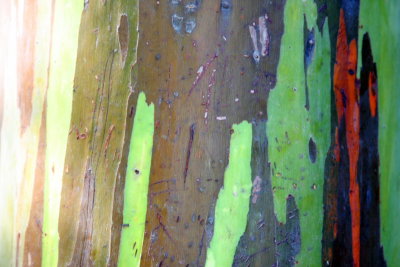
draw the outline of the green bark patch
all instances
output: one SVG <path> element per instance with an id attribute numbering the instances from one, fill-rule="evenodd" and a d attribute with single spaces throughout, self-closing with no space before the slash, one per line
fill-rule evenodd
<path id="1" fill-rule="evenodd" d="M 252 125 L 245 121 L 241 123 L 233 126 L 233 133 L 231 137 L 229 163 L 225 172 L 224 179 L 224 185 L 219 193 L 215 213 L 215 219 L 214 234 L 207 252 L 206 267 L 220 266 L 231 266 L 233 262 L 235 250 L 241 236 L 244 232 L 246 227 L 252 185 L 250 161 L 251 163 Z"/>
<path id="2" fill-rule="evenodd" d="M 329 38 L 326 24 L 321 34 L 317 29 L 316 24 L 317 9 L 313 1 L 295 1 L 291 0 L 286 3 L 284 15 L 284 22 L 285 28 L 283 36 L 277 76 L 277 85 L 270 93 L 268 101 L 268 115 L 267 134 L 269 145 L 268 153 L 271 166 L 271 175 L 274 198 L 274 206 L 276 215 L 279 222 L 286 223 L 286 200 L 290 195 L 295 198 L 299 211 L 301 231 L 301 250 L 297 257 L 299 264 L 319 264 L 321 256 L 322 222 L 323 214 L 322 204 L 325 156 L 329 147 L 330 135 L 330 74 L 329 61 L 325 60 L 330 57 Z M 305 31 L 315 36 L 304 36 Z M 303 30 L 305 26 L 308 27 L 307 31 Z"/>
<path id="3" fill-rule="evenodd" d="M 149 183 L 150 171 L 152 154 L 154 127 L 154 104 L 147 105 L 145 95 L 142 91 L 139 95 L 137 103 L 136 111 L 130 144 L 126 177 L 124 197 L 123 220 L 120 249 L 118 262 L 118 266 L 139 266 L 141 255 L 144 235 L 147 206 L 147 198 Z"/>

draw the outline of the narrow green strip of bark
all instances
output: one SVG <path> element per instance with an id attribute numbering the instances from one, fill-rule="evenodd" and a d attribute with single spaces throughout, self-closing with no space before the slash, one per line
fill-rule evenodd
<path id="1" fill-rule="evenodd" d="M 42 267 L 55 267 L 58 263 L 58 245 L 59 241 L 58 226 L 62 182 L 62 178 L 64 170 L 64 164 L 72 107 L 73 79 L 74 79 L 78 40 L 78 36 L 82 4 L 78 2 L 73 2 L 62 0 L 55 1 L 52 47 L 51 47 L 49 79 L 49 84 L 47 94 L 47 109 L 46 140 L 47 142 L 45 168 L 44 204 L 42 250 Z"/>
<path id="2" fill-rule="evenodd" d="M 235 250 L 240 238 L 244 232 L 246 227 L 252 183 L 251 174 L 251 166 L 252 128 L 251 124 L 245 121 L 237 125 L 233 125 L 233 133 L 231 137 L 229 163 L 224 175 L 224 185 L 219 193 L 216 205 L 214 234 L 207 252 L 206 267 L 222 266 L 231 266 L 233 262 Z"/>
<path id="3" fill-rule="evenodd" d="M 131 266 L 139 266 L 141 257 L 144 234 L 147 205 L 147 200 L 152 154 L 154 127 L 154 104 L 147 105 L 145 93 L 141 92 L 138 98 L 136 111 L 130 144 L 124 196 L 123 221 L 119 256 L 118 263 L 118 267 Z"/>

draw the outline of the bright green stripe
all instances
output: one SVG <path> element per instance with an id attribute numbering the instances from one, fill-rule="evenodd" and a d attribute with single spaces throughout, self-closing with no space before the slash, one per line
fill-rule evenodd
<path id="1" fill-rule="evenodd" d="M 367 0 L 362 0 L 360 8 L 360 25 L 364 26 L 360 31 L 359 40 L 359 49 L 361 53 L 362 38 L 364 33 L 368 32 L 371 40 L 372 52 L 374 60 L 377 64 L 378 84 L 379 120 L 379 144 L 380 166 L 380 198 L 381 204 L 380 208 L 381 220 L 381 242 L 384 248 L 384 253 L 385 259 L 389 267 L 398 266 L 400 261 L 400 233 L 397 226 L 400 225 L 400 207 L 399 203 L 400 189 L 400 166 L 399 162 L 400 140 L 400 108 L 399 104 L 400 96 L 400 77 L 399 73 L 400 57 L 400 1 L 396 0 L 381 1 Z"/>
<path id="2" fill-rule="evenodd" d="M 301 249 L 297 259 L 301 266 L 316 266 L 320 264 L 322 231 L 323 203 L 324 162 L 329 145 L 330 137 L 330 54 L 328 30 L 325 22 L 324 35 L 321 35 L 316 27 L 316 7 L 313 1 L 288 0 L 285 7 L 284 18 L 284 33 L 282 38 L 280 58 L 277 75 L 277 85 L 270 93 L 268 101 L 268 112 L 267 135 L 269 142 L 268 152 L 272 172 L 271 176 L 274 195 L 274 210 L 279 221 L 286 223 L 286 199 L 289 194 L 294 196 L 299 210 L 301 233 Z M 304 13 L 306 17 L 309 29 L 314 28 L 315 36 L 315 47 L 313 60 L 307 71 L 307 75 L 309 102 L 309 110 L 305 109 L 306 99 L 306 81 L 304 71 Z M 316 162 L 312 163 L 309 156 L 309 141 L 311 137 L 316 144 L 317 152 Z"/>
<path id="3" fill-rule="evenodd" d="M 252 183 L 251 178 L 251 157 L 252 127 L 250 123 L 245 121 L 237 125 L 233 125 L 234 132 L 231 137 L 229 163 L 224 176 L 224 185 L 219 193 L 216 205 L 214 234 L 207 252 L 206 267 L 232 266 L 235 250 L 240 238 L 244 232 L 246 227 Z"/>
<path id="4" fill-rule="evenodd" d="M 149 182 L 152 154 L 154 127 L 154 104 L 147 105 L 145 94 L 141 92 L 138 98 L 136 111 L 132 133 L 130 144 L 130 149 L 128 159 L 128 164 L 125 185 L 124 199 L 123 220 L 124 227 L 122 229 L 118 266 L 122 267 L 127 266 L 132 267 L 140 265 L 140 260 L 144 235 L 147 206 L 147 198 Z"/>
<path id="5" fill-rule="evenodd" d="M 56 0 L 55 5 L 52 46 L 51 50 L 49 84 L 47 95 L 46 148 L 45 174 L 44 197 L 44 208 L 42 250 L 42 266 L 47 267 L 55 267 L 58 263 L 58 244 L 59 240 L 58 229 L 58 223 L 64 162 L 71 115 L 72 105 L 73 79 L 74 79 L 80 19 L 82 8 L 82 3 L 74 1 Z"/>

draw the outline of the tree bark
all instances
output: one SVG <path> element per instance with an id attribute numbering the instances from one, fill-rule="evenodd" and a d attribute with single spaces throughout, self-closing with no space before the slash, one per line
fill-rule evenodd
<path id="1" fill-rule="evenodd" d="M 353 1 L 233 0 L 107 1 L 72 3 L 63 0 L 2 3 L 2 32 L 5 42 L 0 54 L 7 64 L 1 67 L 0 83 L 2 87 L 0 112 L 1 152 L 1 221 L 0 266 L 295 266 L 395 266 L 400 259 L 396 225 L 400 222 L 398 201 L 400 168 L 397 159 L 400 111 L 397 104 L 399 76 L 395 71 L 400 62 L 399 27 L 400 4 L 396 1 L 377 2 L 370 0 Z"/>

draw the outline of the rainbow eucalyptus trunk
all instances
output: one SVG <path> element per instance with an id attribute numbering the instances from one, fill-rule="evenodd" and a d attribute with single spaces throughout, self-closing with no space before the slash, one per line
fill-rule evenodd
<path id="1" fill-rule="evenodd" d="M 273 0 L 269 1 L 211 0 L 128 1 L 124 0 L 72 3 L 62 0 L 36 0 L 22 6 L 18 3 L 3 4 L 10 19 L 4 26 L 16 30 L 7 32 L 4 57 L 9 61 L 9 68 L 2 66 L 1 149 L 2 236 L 0 266 L 296 266 L 395 266 L 400 260 L 400 235 L 396 228 L 400 221 L 399 193 L 400 171 L 396 151 L 400 149 L 400 110 L 398 106 L 400 76 L 396 74 L 396 67 L 400 62 L 400 4 L 396 1 L 377 2 L 372 0 L 330 1 Z"/>

